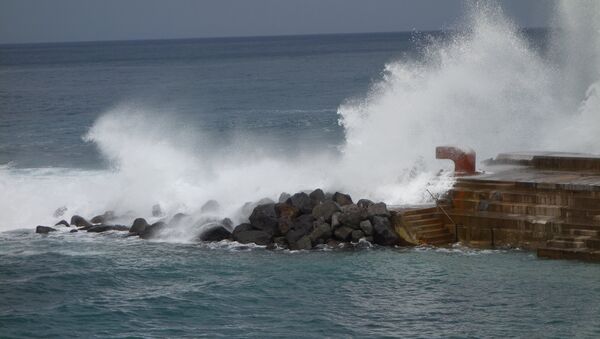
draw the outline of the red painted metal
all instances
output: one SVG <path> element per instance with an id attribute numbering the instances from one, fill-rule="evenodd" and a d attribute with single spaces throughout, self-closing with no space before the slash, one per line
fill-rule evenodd
<path id="1" fill-rule="evenodd" d="M 455 165 L 455 173 L 458 175 L 471 175 L 476 173 L 475 169 L 476 159 L 476 155 L 474 151 L 470 149 L 462 149 L 457 147 L 451 146 L 440 146 L 436 148 L 436 159 L 445 159 L 452 160 Z"/>

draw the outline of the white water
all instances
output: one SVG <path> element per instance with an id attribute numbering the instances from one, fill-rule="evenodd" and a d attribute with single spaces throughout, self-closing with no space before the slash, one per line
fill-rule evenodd
<path id="1" fill-rule="evenodd" d="M 467 16 L 463 30 L 449 41 L 433 41 L 426 47 L 424 60 L 402 60 L 386 65 L 384 79 L 373 87 L 364 100 L 345 103 L 339 107 L 340 122 L 346 130 L 346 142 L 341 154 L 313 153 L 292 158 L 270 155 L 267 145 L 248 141 L 243 135 L 226 145 L 212 143 L 148 110 L 123 105 L 101 116 L 84 138 L 96 145 L 113 167 L 112 171 L 84 171 L 57 169 L 16 170 L 8 167 L 0 168 L 0 231 L 56 222 L 53 212 L 64 205 L 67 209 L 65 216 L 79 214 L 89 217 L 111 209 L 120 214 L 149 217 L 152 205 L 159 203 L 168 216 L 182 211 L 197 217 L 230 217 L 237 223 L 247 216 L 240 208 L 246 202 L 268 197 L 275 200 L 281 191 L 293 192 L 317 187 L 350 192 L 355 198 L 364 197 L 395 204 L 424 202 L 429 198 L 423 189 L 428 187 L 435 192 L 442 192 L 450 182 L 434 176 L 438 169 L 449 164 L 434 160 L 434 150 L 437 145 L 454 144 L 471 146 L 477 151 L 479 159 L 490 157 L 501 151 L 543 149 L 599 153 L 600 127 L 600 1 L 565 2 L 558 6 L 555 24 L 563 29 L 556 32 L 550 57 L 541 57 L 524 39 L 497 7 L 475 6 Z M 208 215 L 200 214 L 200 208 L 209 198 L 219 201 L 221 209 Z M 185 240 L 187 232 L 177 232 L 172 238 Z"/>

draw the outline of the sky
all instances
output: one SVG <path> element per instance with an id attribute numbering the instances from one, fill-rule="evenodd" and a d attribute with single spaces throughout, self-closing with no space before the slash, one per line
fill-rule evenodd
<path id="1" fill-rule="evenodd" d="M 450 29 L 459 21 L 464 12 L 465 2 L 458 0 L 234 0 L 0 0 L 0 43 L 18 43 L 117 40 L 186 38 L 337 33 L 420 31 Z M 499 0 L 505 11 L 521 27 L 544 27 L 553 1 L 519 0 Z"/>

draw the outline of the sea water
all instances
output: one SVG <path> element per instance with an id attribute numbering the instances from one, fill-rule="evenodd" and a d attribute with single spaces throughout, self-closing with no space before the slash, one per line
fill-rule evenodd
<path id="1" fill-rule="evenodd" d="M 317 187 L 396 204 L 426 203 L 429 197 L 424 188 L 441 194 L 453 179 L 437 171 L 449 165 L 433 159 L 435 145 L 460 144 L 475 148 L 481 160 L 502 151 L 540 149 L 598 152 L 600 101 L 600 4 L 592 1 L 559 3 L 554 24 L 562 29 L 519 30 L 494 6 L 474 5 L 455 32 L 435 32 L 18 45 L 0 45 L 0 337 L 186 337 L 199 336 L 258 337 L 281 336 L 303 337 L 396 336 L 427 337 L 600 337 L 600 266 L 586 263 L 539 260 L 530 252 L 515 250 L 474 250 L 457 246 L 447 249 L 385 249 L 368 246 L 352 250 L 326 249 L 308 252 L 273 251 L 234 243 L 197 244 L 194 224 L 153 242 L 124 237 L 119 233 L 98 234 L 57 232 L 44 237 L 33 233 L 34 227 L 78 214 L 88 217 L 113 209 L 127 224 L 138 215 L 152 220 L 152 207 L 158 204 L 166 217 L 183 211 L 198 219 L 231 217 L 236 223 L 245 221 L 244 203 Z M 214 198 L 221 207 L 208 216 L 201 212 L 201 205 Z"/>

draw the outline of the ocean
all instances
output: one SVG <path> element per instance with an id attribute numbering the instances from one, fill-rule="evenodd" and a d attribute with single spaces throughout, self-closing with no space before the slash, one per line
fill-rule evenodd
<path id="1" fill-rule="evenodd" d="M 62 43 L 0 46 L 0 337 L 474 337 L 600 337 L 600 265 L 581 262 L 540 260 L 533 253 L 517 249 L 476 250 L 456 245 L 449 248 L 383 248 L 366 244 L 357 248 L 304 251 L 273 250 L 230 242 L 198 243 L 196 222 L 151 242 L 109 231 L 101 234 L 71 233 L 65 228 L 48 235 L 34 234 L 35 225 L 51 225 L 76 213 L 90 218 L 109 210 L 123 217 L 118 221 L 129 225 L 135 216 L 157 221 L 151 210 L 157 204 L 167 217 L 183 211 L 198 220 L 229 217 L 236 225 L 248 219 L 243 204 L 265 198 L 277 200 L 280 193 L 322 188 L 397 205 L 430 203 L 426 188 L 439 195 L 453 183 L 446 163 L 434 160 L 435 145 L 458 144 L 473 147 L 481 160 L 503 151 L 545 149 L 598 153 L 600 102 L 600 13 L 566 1 L 558 7 L 557 17 L 579 23 L 561 31 L 516 29 L 502 14 L 491 10 L 474 11 L 465 21 L 465 29 L 454 32 L 417 32 L 175 40 Z M 220 209 L 209 216 L 200 209 L 208 200 L 217 200 Z M 586 32 L 586 39 L 573 39 Z"/>

